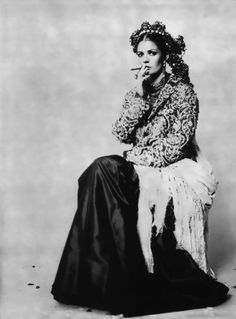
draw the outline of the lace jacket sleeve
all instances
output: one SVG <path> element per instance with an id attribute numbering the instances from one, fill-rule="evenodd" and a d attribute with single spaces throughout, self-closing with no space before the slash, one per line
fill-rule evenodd
<path id="1" fill-rule="evenodd" d="M 145 113 L 150 107 L 149 102 L 140 96 L 139 96 L 135 89 L 133 89 L 126 93 L 123 101 L 122 106 L 121 114 L 112 127 L 112 132 L 122 143 L 130 144 L 134 142 L 135 134 L 135 130 L 138 123 Z"/>
<path id="2" fill-rule="evenodd" d="M 171 95 L 170 107 L 176 110 L 175 115 L 171 120 L 167 118 L 169 125 L 168 131 L 164 137 L 158 137 L 152 140 L 151 145 L 139 149 L 135 147 L 127 153 L 127 159 L 139 165 L 158 167 L 164 167 L 181 159 L 186 155 L 186 148 L 191 139 L 194 137 L 197 124 L 198 114 L 198 100 L 196 95 L 191 87 L 187 85 L 182 85 L 179 90 L 177 90 Z"/>

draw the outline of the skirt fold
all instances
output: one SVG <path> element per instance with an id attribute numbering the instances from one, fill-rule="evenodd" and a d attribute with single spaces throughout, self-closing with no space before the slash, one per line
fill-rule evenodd
<path id="1" fill-rule="evenodd" d="M 137 217 L 139 190 L 139 181 L 133 165 L 122 157 L 114 155 L 97 158 L 84 172 L 79 179 L 77 210 L 69 232 L 51 291 L 55 299 L 59 302 L 107 310 L 113 313 L 122 313 L 127 317 L 131 316 L 189 309 L 215 305 L 223 301 L 227 294 L 228 288 L 210 277 L 200 270 L 192 258 L 187 252 L 176 249 L 175 240 L 173 233 L 173 225 L 169 224 L 161 237 L 153 235 L 152 248 L 155 263 L 154 274 L 148 273 L 143 256 L 137 231 Z"/>

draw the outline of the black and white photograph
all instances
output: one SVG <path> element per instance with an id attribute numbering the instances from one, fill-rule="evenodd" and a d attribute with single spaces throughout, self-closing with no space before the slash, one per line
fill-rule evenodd
<path id="1" fill-rule="evenodd" d="M 0 0 L 0 170 L 1 174 L 0 253 L 0 315 L 2 319 L 105 319 L 137 318 L 152 319 L 218 318 L 231 319 L 236 318 L 236 212 L 234 200 L 236 196 L 236 27 L 236 0 L 200 0 Z"/>

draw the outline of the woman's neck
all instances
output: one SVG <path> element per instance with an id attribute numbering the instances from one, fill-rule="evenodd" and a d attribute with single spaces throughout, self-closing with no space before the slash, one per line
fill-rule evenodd
<path id="1" fill-rule="evenodd" d="M 160 71 L 154 74 L 149 77 L 149 82 L 151 86 L 155 86 L 161 81 L 165 74 L 165 72 L 162 68 Z"/>

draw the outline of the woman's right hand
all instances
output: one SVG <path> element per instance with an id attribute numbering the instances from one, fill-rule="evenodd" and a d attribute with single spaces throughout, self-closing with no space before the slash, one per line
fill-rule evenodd
<path id="1" fill-rule="evenodd" d="M 144 85 L 144 81 L 149 78 L 149 76 L 148 67 L 145 65 L 144 64 L 136 75 L 135 74 L 136 87 L 135 87 L 137 92 L 140 96 L 144 96 L 145 92 Z"/>

